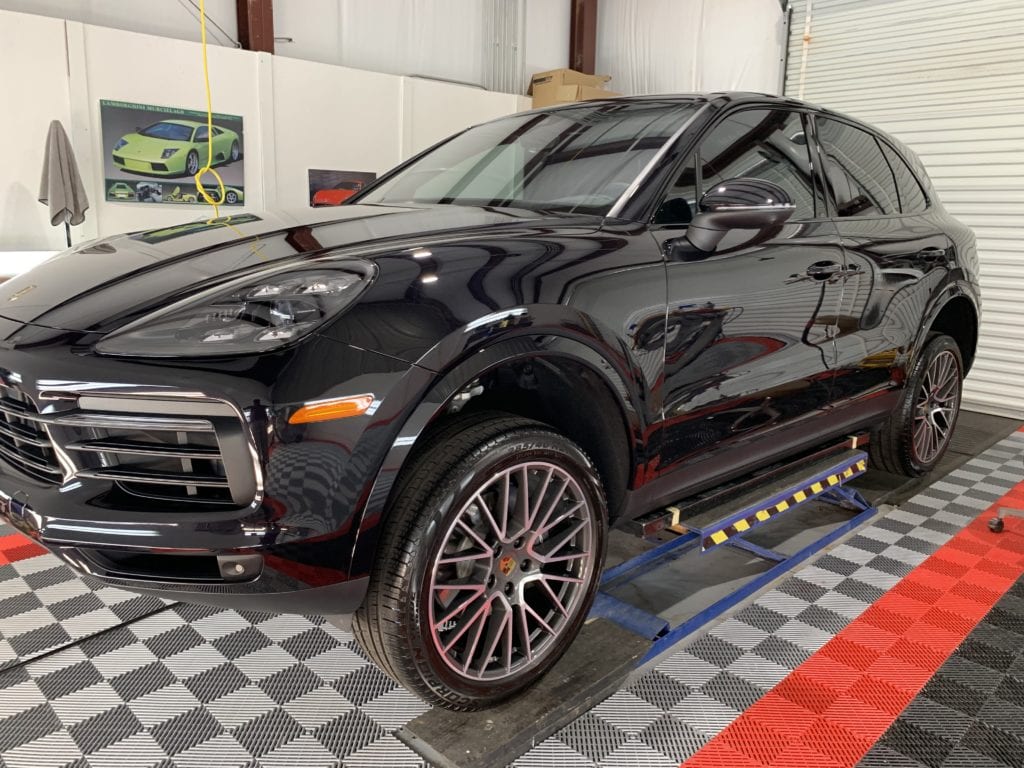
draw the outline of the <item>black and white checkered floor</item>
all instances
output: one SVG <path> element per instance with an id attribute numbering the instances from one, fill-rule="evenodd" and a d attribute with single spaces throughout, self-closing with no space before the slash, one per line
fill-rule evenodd
<path id="1" fill-rule="evenodd" d="M 77 577 L 50 554 L 40 554 L 0 566 L 0 768 L 179 766 L 367 766 L 395 768 L 425 763 L 393 736 L 395 730 L 425 710 L 425 705 L 387 678 L 359 652 L 351 636 L 315 617 L 282 616 L 167 603 L 94 584 Z M 519 759 L 518 768 L 644 765 L 674 768 L 699 750 L 941 546 L 1020 481 L 1024 434 L 1018 431 L 897 508 L 891 510 L 697 636 L 627 686 Z"/>

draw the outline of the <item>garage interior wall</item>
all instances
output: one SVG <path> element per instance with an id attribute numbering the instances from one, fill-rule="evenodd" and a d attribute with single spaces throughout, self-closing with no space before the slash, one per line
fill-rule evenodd
<path id="1" fill-rule="evenodd" d="M 40 16 L 0 11 L 0 78 L 19 118 L 0 123 L 0 251 L 48 251 L 64 248 L 62 228 L 49 226 L 45 207 L 36 202 L 47 126 L 52 119 L 61 119 L 71 138 L 91 205 L 83 225 L 73 228 L 73 242 L 100 235 L 174 224 L 202 215 L 201 207 L 128 204 L 105 201 L 102 177 L 103 146 L 99 109 L 101 99 L 205 110 L 200 51 L 198 44 Z M 209 55 L 214 110 L 244 117 L 245 211 L 272 207 L 295 208 L 308 206 L 307 170 L 313 168 L 383 172 L 410 154 L 470 124 L 529 108 L 529 98 L 452 84 L 346 68 L 211 45 Z"/>
<path id="2" fill-rule="evenodd" d="M 38 4 L 45 16 L 0 10 L 0 77 L 15 117 L 0 122 L 0 252 L 53 251 L 64 247 L 62 228 L 49 226 L 45 208 L 36 201 L 47 126 L 52 119 L 61 119 L 71 138 L 91 203 L 84 224 L 73 228 L 73 242 L 118 232 L 166 226 L 203 215 L 202 208 L 106 202 L 102 178 L 103 141 L 99 110 L 100 99 L 205 110 L 199 45 L 186 38 L 195 19 L 180 21 L 171 3 L 155 5 L 153 14 L 117 17 L 109 0 L 78 3 L 50 0 Z M 209 56 L 214 110 L 244 117 L 245 210 L 308 205 L 307 170 L 313 168 L 382 172 L 410 155 L 466 126 L 531 107 L 529 98 L 514 93 L 242 50 L 229 45 L 210 45 Z M 764 36 L 763 17 L 752 12 L 740 20 L 713 10 L 714 3 L 697 0 L 703 9 L 704 53 L 671 81 L 644 80 L 664 90 L 690 90 L 694 87 L 758 88 L 759 78 L 772 78 L 780 52 L 766 45 L 742 61 L 723 61 L 714 51 L 731 39 Z M 493 37 L 508 37 L 508 22 L 518 26 L 519 34 L 510 38 L 523 72 L 563 65 L 568 57 L 569 0 L 516 0 L 517 13 L 500 24 L 494 12 L 500 1 L 479 4 L 489 14 L 474 21 Z M 643 18 L 674 20 L 675 8 L 653 0 Z M 663 61 L 655 60 L 631 64 L 634 79 L 661 72 Z M 211 1 L 207 11 L 223 26 L 231 8 Z M 728 0 L 749 9 L 777 7 L 776 0 Z M 126 31 L 112 26 L 134 20 L 162 36 Z M 103 26 L 52 17 L 61 13 L 102 22 Z M 615 20 L 615 0 L 603 0 L 604 17 Z M 480 71 L 496 75 L 498 56 L 486 67 L 479 57 Z M 360 1 L 336 6 L 354 11 L 373 5 Z M 606 26 L 602 34 L 605 45 L 620 45 Z M 446 0 L 447 15 L 454 14 L 463 0 Z M 426 48 L 421 37 L 398 43 Z M 444 59 L 419 58 L 428 69 Z M 388 0 L 398 8 L 420 0 Z M 0 0 L 0 7 L 22 4 L 20 0 Z M 16 272 L 3 262 L 0 275 Z M 299 2 L 275 6 L 295 9 Z"/>
<path id="3" fill-rule="evenodd" d="M 1021 376 L 1024 341 L 1024 261 L 1022 257 L 1024 197 L 1024 3 L 1014 0 L 798 0 L 794 2 L 785 93 L 839 110 L 883 128 L 905 142 L 920 155 L 946 208 L 976 232 L 980 257 L 983 312 L 978 356 L 965 385 L 964 406 L 973 410 L 1024 419 L 1024 380 Z M 808 42 L 803 39 L 808 15 L 810 22 Z"/>
<path id="4" fill-rule="evenodd" d="M 628 95 L 733 90 L 780 94 L 782 83 L 782 61 L 787 39 L 786 16 L 778 0 L 600 0 L 597 23 L 598 30 L 596 71 L 614 75 L 610 88 Z"/>

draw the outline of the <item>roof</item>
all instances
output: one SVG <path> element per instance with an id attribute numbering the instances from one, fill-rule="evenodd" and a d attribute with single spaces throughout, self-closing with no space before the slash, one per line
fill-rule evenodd
<path id="1" fill-rule="evenodd" d="M 802 107 L 817 110 L 822 109 L 817 105 L 790 97 L 764 93 L 741 91 L 721 91 L 717 92 L 620 96 L 554 105 L 540 108 L 530 111 L 547 112 L 573 108 L 588 104 L 613 102 L 617 103 L 628 102 L 647 102 L 680 103 L 689 102 L 702 103 L 716 103 L 722 105 L 729 103 L 755 102 Z"/>

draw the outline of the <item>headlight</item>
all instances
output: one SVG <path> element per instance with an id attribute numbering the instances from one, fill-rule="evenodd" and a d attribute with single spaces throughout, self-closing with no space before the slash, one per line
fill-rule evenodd
<path id="1" fill-rule="evenodd" d="M 177 148 L 168 148 L 163 150 L 161 157 L 163 159 L 167 159 L 174 155 L 178 150 Z"/>
<path id="2" fill-rule="evenodd" d="M 127 145 L 128 143 L 125 138 L 120 138 L 116 143 L 113 148 L 115 151 Z"/>
<path id="3" fill-rule="evenodd" d="M 172 305 L 132 323 L 104 337 L 93 347 L 98 354 L 141 357 L 188 357 L 259 353 L 286 345 L 310 333 L 351 305 L 372 280 L 375 268 L 368 262 L 350 260 L 316 268 L 287 269 L 234 281 Z"/>

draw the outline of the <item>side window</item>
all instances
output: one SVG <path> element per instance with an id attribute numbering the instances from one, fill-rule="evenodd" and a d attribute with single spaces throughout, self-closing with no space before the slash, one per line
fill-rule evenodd
<path id="1" fill-rule="evenodd" d="M 889 215 L 899 213 L 900 209 L 895 178 L 877 140 L 873 134 L 840 121 L 819 117 L 816 121 L 818 139 L 825 154 L 825 176 L 836 202 L 838 217 Z"/>
<path id="2" fill-rule="evenodd" d="M 697 204 L 702 194 L 715 185 L 727 180 L 742 177 L 760 178 L 773 182 L 788 192 L 796 207 L 793 219 L 810 219 L 824 214 L 824 203 L 815 186 L 803 119 L 801 113 L 785 110 L 753 109 L 742 111 L 730 116 L 714 127 L 701 143 L 694 158 L 688 161 L 657 212 L 654 224 L 688 224 L 697 210 Z"/>
<path id="3" fill-rule="evenodd" d="M 206 126 L 201 126 L 196 128 L 193 140 L 195 142 L 206 142 L 208 138 L 208 130 Z"/>
<path id="4" fill-rule="evenodd" d="M 927 209 L 927 198 L 918 180 L 902 157 L 886 143 L 881 142 L 886 157 L 895 175 L 900 198 L 902 213 L 918 213 Z"/>

